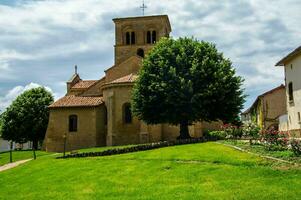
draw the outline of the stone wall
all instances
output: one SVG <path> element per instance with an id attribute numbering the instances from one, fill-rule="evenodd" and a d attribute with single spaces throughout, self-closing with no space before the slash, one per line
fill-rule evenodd
<path id="1" fill-rule="evenodd" d="M 105 141 L 101 141 L 105 138 L 105 127 L 103 126 L 104 122 L 103 114 L 100 114 L 103 112 L 103 108 L 99 107 L 84 107 L 82 108 L 67 108 L 51 109 L 50 111 L 49 122 L 45 138 L 44 144 L 44 148 L 48 151 L 60 152 L 63 151 L 64 143 L 64 139 L 63 137 L 66 133 L 67 139 L 67 150 L 70 150 L 84 148 L 93 147 L 101 145 L 105 145 Z M 76 132 L 69 132 L 69 115 L 78 115 L 78 127 Z"/>

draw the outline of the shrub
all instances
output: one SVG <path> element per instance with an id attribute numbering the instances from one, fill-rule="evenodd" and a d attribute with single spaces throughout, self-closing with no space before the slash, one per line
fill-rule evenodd
<path id="1" fill-rule="evenodd" d="M 242 137 L 243 133 L 242 128 L 231 124 L 225 124 L 222 126 L 222 130 L 226 133 L 226 138 L 233 139 L 237 139 Z"/>
<path id="2" fill-rule="evenodd" d="M 298 140 L 292 139 L 290 142 L 291 149 L 296 156 L 301 156 L 301 144 L 300 140 Z"/>
<path id="3" fill-rule="evenodd" d="M 225 131 L 211 131 L 207 134 L 209 134 L 209 139 L 212 140 L 223 140 L 225 139 L 227 135 Z"/>
<path id="4" fill-rule="evenodd" d="M 250 144 L 251 145 L 253 144 L 253 140 L 255 140 L 255 141 L 259 139 L 260 138 L 259 131 L 260 133 L 260 129 L 258 125 L 254 123 L 250 122 L 251 123 L 247 123 L 243 125 L 243 135 L 248 138 L 249 138 Z"/>
<path id="5" fill-rule="evenodd" d="M 287 149 L 288 145 L 288 134 L 285 132 L 281 132 L 273 128 L 269 130 L 263 130 L 260 132 L 261 140 L 264 144 L 267 149 L 270 150 L 282 150 Z"/>

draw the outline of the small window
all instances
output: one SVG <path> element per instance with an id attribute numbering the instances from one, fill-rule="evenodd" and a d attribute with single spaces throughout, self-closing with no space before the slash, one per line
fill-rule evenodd
<path id="1" fill-rule="evenodd" d="M 132 122 L 132 119 L 131 106 L 129 103 L 125 103 L 123 107 L 123 120 L 125 124 L 128 124 Z"/>
<path id="2" fill-rule="evenodd" d="M 292 102 L 294 101 L 293 92 L 293 84 L 291 81 L 288 85 L 288 89 L 289 101 Z"/>
<path id="3" fill-rule="evenodd" d="M 126 32 L 126 44 L 129 45 L 130 43 L 130 33 L 128 32 Z"/>
<path id="4" fill-rule="evenodd" d="M 77 130 L 77 125 L 78 121 L 77 123 L 78 120 L 77 115 L 70 115 L 69 118 L 69 132 L 76 132 Z"/>
<path id="5" fill-rule="evenodd" d="M 291 63 L 290 68 L 293 69 L 293 64 L 292 65 Z"/>
<path id="6" fill-rule="evenodd" d="M 152 44 L 156 43 L 157 39 L 157 36 L 156 31 L 147 31 L 146 39 L 147 43 L 148 44 Z"/>
<path id="7" fill-rule="evenodd" d="M 147 44 L 151 44 L 151 32 L 149 31 L 147 31 Z"/>
<path id="8" fill-rule="evenodd" d="M 135 36 L 135 32 L 131 32 L 131 44 L 135 44 L 136 39 Z"/>
<path id="9" fill-rule="evenodd" d="M 156 31 L 152 31 L 152 43 L 156 43 Z"/>
<path id="10" fill-rule="evenodd" d="M 140 48 L 137 50 L 137 55 L 143 58 L 144 58 L 144 50 Z"/>
<path id="11" fill-rule="evenodd" d="M 298 122 L 301 122 L 301 119 L 300 112 L 298 112 Z"/>

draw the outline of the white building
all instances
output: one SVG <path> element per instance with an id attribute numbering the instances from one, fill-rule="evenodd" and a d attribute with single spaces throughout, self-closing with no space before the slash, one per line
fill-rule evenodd
<path id="1" fill-rule="evenodd" d="M 282 119 L 283 127 L 281 124 L 280 127 L 287 128 L 291 136 L 297 137 L 301 137 L 301 115 L 300 117 L 301 109 L 301 45 L 282 59 L 275 66 L 284 66 L 285 78 L 286 95 L 287 107 L 287 123 L 284 116 Z"/>
<path id="2" fill-rule="evenodd" d="M 13 143 L 13 149 L 20 149 L 24 150 L 31 149 L 32 147 L 32 142 L 26 142 L 28 143 L 21 144 L 17 143 Z M 3 140 L 1 137 L 0 139 L 0 152 L 9 151 L 10 149 L 10 142 L 6 140 Z"/>

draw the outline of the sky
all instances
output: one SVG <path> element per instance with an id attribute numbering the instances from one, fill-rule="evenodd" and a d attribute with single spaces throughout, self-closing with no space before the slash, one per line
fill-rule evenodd
<path id="1" fill-rule="evenodd" d="M 72 75 L 74 71 L 74 65 L 78 65 L 78 70 L 82 79 L 100 79 L 104 74 L 104 70 L 112 66 L 114 53 L 114 29 L 113 18 L 136 16 L 141 16 L 141 0 L 0 0 L 0 113 L 4 110 L 16 97 L 24 91 L 34 87 L 44 86 L 53 93 L 56 99 L 63 96 L 66 91 L 66 82 Z M 244 86 L 246 95 L 248 95 L 245 108 L 249 107 L 258 95 L 284 83 L 283 67 L 275 67 L 276 62 L 301 44 L 301 5 L 299 0 L 250 0 L 246 1 L 234 0 L 145 0 L 147 7 L 144 15 L 168 14 L 172 28 L 171 36 L 175 38 L 187 36 L 214 43 L 220 52 L 232 61 L 237 73 L 245 79 Z"/>

